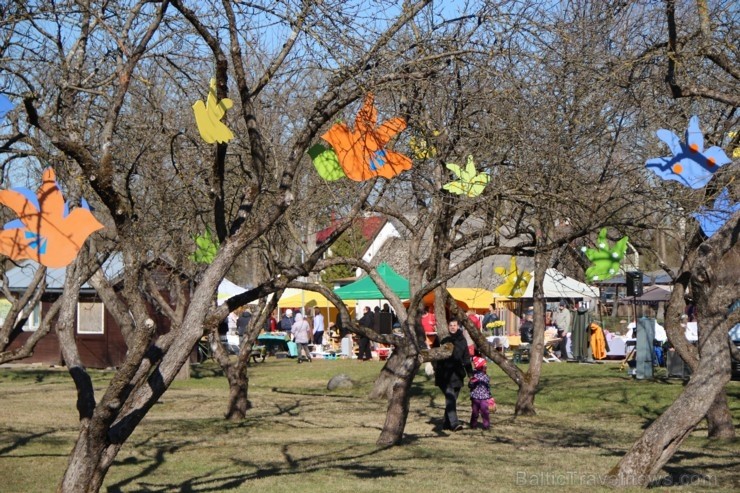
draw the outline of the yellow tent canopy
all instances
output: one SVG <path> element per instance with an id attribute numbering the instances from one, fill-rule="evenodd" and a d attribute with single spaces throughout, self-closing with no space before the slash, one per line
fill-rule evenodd
<path id="1" fill-rule="evenodd" d="M 301 293 L 294 294 L 288 297 L 284 296 L 280 299 L 278 305 L 281 307 L 307 307 L 305 306 L 320 308 L 333 308 L 334 306 L 329 300 L 320 293 L 306 290 Z M 357 303 L 353 300 L 345 300 L 344 303 L 348 308 L 354 307 Z"/>
<path id="2" fill-rule="evenodd" d="M 502 298 L 491 291 L 479 288 L 448 288 L 448 292 L 456 301 L 460 301 L 466 304 L 469 308 L 476 309 L 486 309 L 493 302 L 495 298 Z"/>

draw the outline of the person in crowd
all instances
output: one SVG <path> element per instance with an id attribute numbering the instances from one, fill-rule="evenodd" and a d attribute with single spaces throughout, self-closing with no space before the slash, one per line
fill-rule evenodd
<path id="1" fill-rule="evenodd" d="M 230 312 L 227 318 L 228 333 L 235 334 L 237 333 L 239 315 L 235 312 Z"/>
<path id="2" fill-rule="evenodd" d="M 481 328 L 481 321 L 480 319 L 473 309 L 469 309 L 467 312 L 467 316 L 468 318 L 479 331 Z"/>
<path id="3" fill-rule="evenodd" d="M 244 307 L 242 312 L 239 316 L 237 320 L 237 332 L 239 336 L 244 336 L 247 328 L 252 317 L 252 313 L 248 307 Z"/>
<path id="4" fill-rule="evenodd" d="M 290 334 L 294 321 L 293 316 L 293 312 L 291 309 L 287 309 L 284 313 L 282 318 L 280 321 L 280 330 Z"/>
<path id="5" fill-rule="evenodd" d="M 311 340 L 312 335 L 310 326 L 301 313 L 297 313 L 295 316 L 295 320 L 292 326 L 291 331 L 293 335 L 294 341 L 298 346 L 298 363 L 302 363 L 303 359 L 302 353 L 304 353 L 307 361 L 312 362 L 312 360 L 308 345 Z"/>
<path id="6" fill-rule="evenodd" d="M 571 329 L 572 314 L 565 304 L 565 302 L 561 302 L 557 310 L 553 316 L 553 321 L 557 328 L 559 337 L 564 337 Z"/>
<path id="7" fill-rule="evenodd" d="M 561 359 L 568 359 L 567 350 L 567 343 L 571 328 L 572 316 L 571 312 L 567 307 L 565 302 L 561 301 L 557 311 L 553 314 L 553 321 L 557 329 L 557 335 L 561 340 L 556 350 L 559 351 Z"/>
<path id="8" fill-rule="evenodd" d="M 534 329 L 533 316 L 532 314 L 526 314 L 525 317 L 524 322 L 521 324 L 520 329 L 521 342 L 531 344 L 533 340 L 533 333 Z"/>
<path id="9" fill-rule="evenodd" d="M 314 311 L 313 328 L 313 343 L 316 345 L 323 346 L 324 326 L 324 318 L 320 311 L 317 307 Z"/>
<path id="10" fill-rule="evenodd" d="M 372 360 L 371 346 L 370 339 L 364 335 L 360 335 L 358 344 L 359 348 L 358 357 L 360 361 Z M 369 307 L 365 306 L 364 309 L 363 315 L 359 321 L 359 325 L 372 329 L 374 325 L 374 316 Z"/>
<path id="11" fill-rule="evenodd" d="M 421 318 L 421 323 L 425 333 L 432 333 L 436 332 L 436 318 L 432 308 L 426 305 L 425 311 Z"/>
<path id="12" fill-rule="evenodd" d="M 447 358 L 435 362 L 435 384 L 443 393 L 445 397 L 445 407 L 443 429 L 458 431 L 462 430 L 463 426 L 457 415 L 457 399 L 464 382 L 465 376 L 473 376 L 473 371 L 466 342 L 457 320 L 453 318 L 448 325 L 449 335 L 443 338 L 440 342 L 441 347 L 450 342 L 453 347 L 451 355 Z"/>
<path id="13" fill-rule="evenodd" d="M 400 324 L 398 319 L 395 313 L 390 307 L 388 303 L 384 303 L 383 305 L 382 312 L 391 313 L 391 325 L 393 328 L 400 327 Z"/>
<path id="14" fill-rule="evenodd" d="M 482 323 L 482 328 L 488 328 L 488 324 L 498 321 L 500 319 L 496 313 L 495 306 L 493 303 L 489 305 L 488 311 L 484 317 Z"/>
<path id="15" fill-rule="evenodd" d="M 487 431 L 490 427 L 490 416 L 489 401 L 492 397 L 490 389 L 490 379 L 486 372 L 486 360 L 482 357 L 478 356 L 474 356 L 472 362 L 473 370 L 473 374 L 468 383 L 470 391 L 471 405 L 471 411 L 470 428 L 475 429 L 478 425 L 478 419 L 480 416 L 482 428 Z"/>
<path id="16" fill-rule="evenodd" d="M 270 313 L 270 314 L 265 322 L 264 331 L 270 333 L 268 332 L 273 332 L 277 331 L 277 321 L 275 316 L 275 312 L 274 311 Z"/>

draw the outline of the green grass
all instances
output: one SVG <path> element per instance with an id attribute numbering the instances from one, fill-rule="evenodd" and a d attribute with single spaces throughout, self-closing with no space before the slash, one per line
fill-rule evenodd
<path id="1" fill-rule="evenodd" d="M 250 396 L 254 407 L 243 422 L 233 423 L 222 419 L 229 391 L 225 380 L 213 366 L 196 367 L 192 379 L 175 382 L 123 448 L 106 479 L 103 492 L 192 492 L 246 491 L 297 492 L 331 491 L 355 493 L 381 491 L 407 492 L 530 491 L 544 488 L 553 491 L 604 491 L 597 483 L 618 460 L 647 425 L 663 411 L 682 390 L 680 380 L 633 381 L 614 365 L 547 364 L 543 367 L 542 388 L 536 399 L 538 416 L 513 419 L 516 388 L 497 368 L 490 371 L 499 408 L 489 432 L 468 430 L 455 434 L 434 431 L 442 415 L 443 397 L 423 373 L 416 378 L 404 445 L 384 450 L 374 446 L 385 417 L 385 402 L 366 399 L 381 364 L 350 361 L 319 361 L 298 366 L 294 361 L 271 359 L 250 369 Z M 77 433 L 73 382 L 63 370 L 0 368 L 2 422 L 0 430 L 0 492 L 52 492 L 62 475 Z M 664 469 L 667 478 L 701 478 L 689 485 L 671 487 L 671 491 L 739 491 L 738 442 L 708 442 L 703 423 Z M 325 390 L 329 377 L 347 372 L 358 384 L 355 388 L 332 392 Z M 740 383 L 732 382 L 728 388 L 729 400 L 736 422 L 740 415 Z M 111 373 L 93 372 L 92 377 L 99 394 Z M 466 420 L 470 413 L 466 389 L 459 399 L 459 411 Z"/>

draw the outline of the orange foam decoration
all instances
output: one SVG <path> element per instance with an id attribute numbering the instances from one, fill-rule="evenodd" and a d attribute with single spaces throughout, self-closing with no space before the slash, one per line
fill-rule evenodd
<path id="1" fill-rule="evenodd" d="M 398 116 L 377 126 L 377 109 L 373 106 L 374 98 L 373 94 L 367 94 L 362 107 L 358 112 L 353 130 L 343 123 L 338 123 L 331 127 L 322 137 L 332 146 L 347 177 L 355 181 L 363 181 L 377 177 L 382 177 L 390 179 L 413 166 L 410 158 L 400 153 L 384 149 L 385 145 L 395 136 L 406 128 L 406 121 Z"/>
<path id="2" fill-rule="evenodd" d="M 43 172 L 41 185 L 37 192 L 38 207 L 24 194 L 15 190 L 0 190 L 0 203 L 12 209 L 16 214 L 21 224 L 11 229 L 9 224 L 0 233 L 0 253 L 15 260 L 30 259 L 48 267 L 57 268 L 66 266 L 74 260 L 87 238 L 94 232 L 104 227 L 92 214 L 88 208 L 78 207 L 66 214 L 64 198 L 55 181 L 55 172 L 49 167 Z"/>

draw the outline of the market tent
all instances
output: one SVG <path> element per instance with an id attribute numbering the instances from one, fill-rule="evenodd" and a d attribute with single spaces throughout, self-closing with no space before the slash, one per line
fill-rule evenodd
<path id="1" fill-rule="evenodd" d="M 545 276 L 543 285 L 545 298 L 598 298 L 599 295 L 596 289 L 581 282 L 565 275 L 553 268 L 548 268 Z M 532 277 L 522 297 L 523 298 L 532 298 L 534 286 L 534 273 L 532 273 Z"/>
<path id="2" fill-rule="evenodd" d="M 502 298 L 491 291 L 480 288 L 448 288 L 448 291 L 453 298 L 459 302 L 465 303 L 469 308 L 476 309 L 487 309 L 494 300 L 496 298 Z"/>
<path id="3" fill-rule="evenodd" d="M 335 292 L 342 300 L 369 300 L 386 299 L 368 274 L 358 280 L 348 285 L 342 287 L 335 290 Z M 377 272 L 394 293 L 402 299 L 407 299 L 410 295 L 409 282 L 406 278 L 396 273 L 387 263 L 382 263 L 377 268 Z"/>
<path id="4" fill-rule="evenodd" d="M 306 290 L 305 291 L 294 294 L 290 296 L 282 296 L 278 303 L 278 306 L 285 307 L 305 307 L 330 308 L 334 306 L 327 298 L 320 293 Z M 356 303 L 352 300 L 346 300 L 344 304 L 348 307 L 354 307 Z"/>
<path id="5" fill-rule="evenodd" d="M 434 291 L 428 293 L 423 297 L 422 302 L 422 306 L 430 306 L 434 305 L 436 298 Z M 448 292 L 450 295 L 456 302 L 460 309 L 466 312 L 469 308 L 467 303 L 455 297 L 452 293 L 452 289 L 448 289 Z M 407 299 L 402 302 L 407 309 L 410 305 L 410 300 Z"/>
<path id="6" fill-rule="evenodd" d="M 247 291 L 247 289 L 243 288 L 228 280 L 229 279 L 224 278 L 219 285 L 217 292 L 217 304 L 220 305 L 224 303 L 228 299 L 239 294 L 243 293 Z"/>

